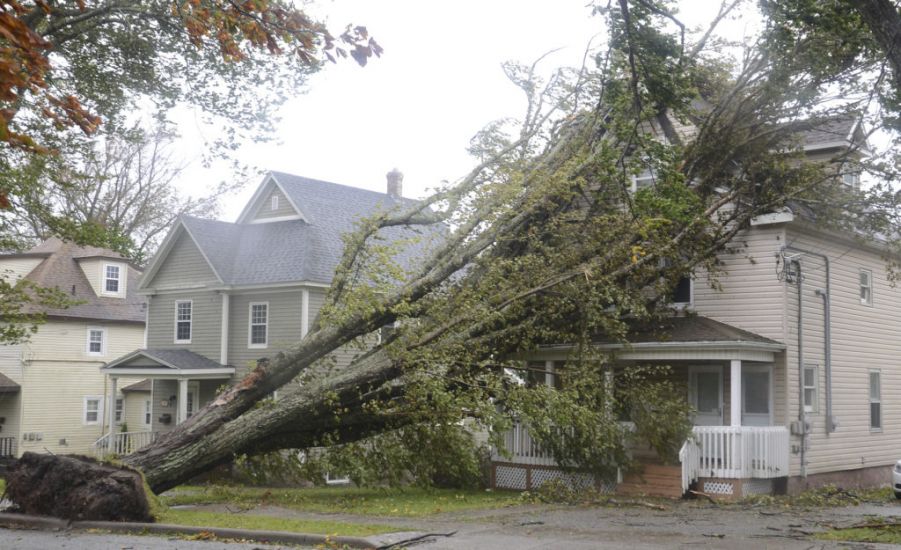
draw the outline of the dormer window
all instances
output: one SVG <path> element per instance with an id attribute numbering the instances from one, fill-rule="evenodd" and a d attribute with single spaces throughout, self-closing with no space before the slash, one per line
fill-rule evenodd
<path id="1" fill-rule="evenodd" d="M 121 273 L 120 266 L 112 264 L 106 264 L 104 271 L 104 289 L 105 293 L 117 294 L 120 292 L 121 284 Z"/>
<path id="2" fill-rule="evenodd" d="M 271 197 L 271 210 L 274 211 L 278 210 L 279 206 L 279 198 L 277 194 L 273 194 Z"/>

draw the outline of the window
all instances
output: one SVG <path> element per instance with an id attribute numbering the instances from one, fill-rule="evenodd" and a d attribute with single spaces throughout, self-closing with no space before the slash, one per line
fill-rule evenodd
<path id="1" fill-rule="evenodd" d="M 843 184 L 851 189 L 855 190 L 859 188 L 860 178 L 859 173 L 855 172 L 843 172 L 841 177 Z"/>
<path id="2" fill-rule="evenodd" d="M 639 174 L 632 177 L 633 179 L 632 191 L 636 192 L 642 189 L 654 186 L 656 179 L 655 175 L 652 170 L 646 170 Z"/>
<path id="3" fill-rule="evenodd" d="M 872 305 L 873 296 L 872 293 L 872 271 L 860 269 L 860 303 L 866 305 Z"/>
<path id="4" fill-rule="evenodd" d="M 107 293 L 120 293 L 120 267 L 117 265 L 106 264 L 105 267 L 105 279 L 104 288 Z"/>
<path id="5" fill-rule="evenodd" d="M 102 413 L 102 406 L 103 398 L 99 396 L 84 396 L 83 419 L 83 424 L 95 424 L 99 423 Z"/>
<path id="6" fill-rule="evenodd" d="M 249 347 L 257 347 L 262 348 L 267 346 L 268 340 L 268 303 L 250 303 L 250 310 L 249 337 Z"/>
<path id="7" fill-rule="evenodd" d="M 152 423 L 152 400 L 144 400 L 144 410 L 143 417 L 145 427 L 150 427 Z"/>
<path id="8" fill-rule="evenodd" d="M 869 371 L 869 392 L 870 414 L 870 427 L 871 431 L 882 431 L 881 414 L 881 382 L 880 378 L 881 374 L 879 371 Z"/>
<path id="9" fill-rule="evenodd" d="M 271 210 L 273 211 L 278 210 L 279 206 L 279 199 L 278 195 L 274 194 L 271 197 Z"/>
<path id="10" fill-rule="evenodd" d="M 814 365 L 805 365 L 803 371 L 803 382 L 804 408 L 805 412 L 817 412 L 818 408 L 818 367 Z"/>
<path id="11" fill-rule="evenodd" d="M 123 412 L 124 402 L 123 398 L 117 398 L 115 401 L 115 421 L 118 423 L 122 421 L 123 416 Z"/>
<path id="12" fill-rule="evenodd" d="M 678 281 L 673 291 L 673 303 L 676 305 L 688 305 L 692 304 L 693 292 L 692 294 L 693 287 L 693 283 L 690 276 L 683 276 Z"/>
<path id="13" fill-rule="evenodd" d="M 186 301 L 175 301 L 175 307 L 176 314 L 175 323 L 175 343 L 191 343 L 192 329 L 192 301 L 188 300 Z"/>
<path id="14" fill-rule="evenodd" d="M 103 356 L 105 352 L 105 331 L 103 328 L 93 327 L 89 327 L 87 331 L 87 355 Z"/>

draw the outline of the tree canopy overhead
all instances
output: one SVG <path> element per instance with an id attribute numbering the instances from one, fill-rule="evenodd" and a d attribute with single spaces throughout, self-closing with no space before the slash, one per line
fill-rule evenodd
<path id="1" fill-rule="evenodd" d="M 792 12 L 764 2 L 762 33 L 734 64 L 718 53 L 728 46 L 706 29 L 689 33 L 669 1 L 619 0 L 594 7 L 607 35 L 603 48 L 584 68 L 556 73 L 548 82 L 539 82 L 531 66 L 507 65 L 508 76 L 525 92 L 528 108 L 515 133 L 491 124 L 471 145 L 480 163 L 459 182 L 414 205 L 361 220 L 358 231 L 345 237 L 345 250 L 322 311 L 302 342 L 257 368 L 169 434 L 123 461 L 142 470 L 153 490 L 164 490 L 233 457 L 283 449 L 357 444 L 383 465 L 406 454 L 387 450 L 420 447 L 441 433 L 443 441 L 462 441 L 457 423 L 463 416 L 498 432 L 516 416 L 525 419 L 562 462 L 606 473 L 626 459 L 616 413 L 627 409 L 636 420 L 638 435 L 656 442 L 666 455 L 688 430 L 686 403 L 671 386 L 639 369 L 609 385 L 611 358 L 591 345 L 598 334 L 625 342 L 630 320 L 652 320 L 669 314 L 668 300 L 679 278 L 694 271 L 709 273 L 707 283 L 717 285 L 718 258 L 755 215 L 798 204 L 817 209 L 819 222 L 868 234 L 897 235 L 894 157 L 860 160 L 853 148 L 821 163 L 804 162 L 799 136 L 836 116 L 863 116 L 872 128 L 898 113 L 887 99 L 891 90 L 870 28 L 836 3 L 831 28 L 811 24 L 822 10 L 820 2 L 794 2 Z M 523 356 L 542 344 L 573 344 L 564 387 L 557 389 L 519 384 Z M 378 238 L 383 228 L 428 226 L 445 223 L 447 230 L 416 265 L 392 265 L 392 245 Z M 845 170 L 868 172 L 875 184 L 860 193 L 847 191 L 838 177 Z M 332 351 L 360 342 L 362 353 L 348 366 L 338 368 L 327 359 Z M 373 347 L 369 334 L 395 321 L 398 329 Z M 715 27 L 738 3 L 726 1 L 711 18 Z M 256 405 L 277 388 L 291 388 L 276 402 Z M 653 184 L 636 190 L 633 183 L 637 175 L 649 176 Z M 446 446 L 430 445 L 438 453 L 449 456 Z M 555 445 L 563 436 L 575 445 Z"/>

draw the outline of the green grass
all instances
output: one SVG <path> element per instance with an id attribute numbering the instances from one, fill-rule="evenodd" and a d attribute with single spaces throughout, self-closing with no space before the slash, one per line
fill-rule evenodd
<path id="1" fill-rule="evenodd" d="M 812 508 L 854 506 L 864 503 L 878 503 L 896 500 L 890 487 L 886 487 L 871 489 L 843 489 L 828 485 L 823 487 L 806 491 L 796 495 L 757 495 L 748 497 L 739 501 L 737 505 L 771 505 L 787 507 L 805 507 Z"/>
<path id="2" fill-rule="evenodd" d="M 222 503 L 246 509 L 259 505 L 274 505 L 301 511 L 327 513 L 344 513 L 374 516 L 422 517 L 437 513 L 506 507 L 520 503 L 519 493 L 510 491 L 458 490 L 407 488 L 398 489 L 337 487 L 317 488 L 263 488 L 213 485 L 209 486 L 183 486 L 178 488 L 175 494 L 165 494 L 161 500 L 168 506 L 192 504 Z"/>
<path id="3" fill-rule="evenodd" d="M 364 536 L 408 530 L 407 528 L 375 524 L 365 524 L 320 520 L 309 520 L 281 518 L 245 513 L 222 513 L 187 510 L 170 510 L 163 512 L 158 520 L 162 523 L 204 527 L 218 527 L 260 530 L 268 530 L 346 536 Z"/>
<path id="4" fill-rule="evenodd" d="M 865 525 L 849 528 L 834 529 L 826 532 L 817 534 L 816 538 L 823 540 L 856 542 L 885 543 L 897 544 L 901 543 L 901 524 L 874 524 L 869 526 Z"/>

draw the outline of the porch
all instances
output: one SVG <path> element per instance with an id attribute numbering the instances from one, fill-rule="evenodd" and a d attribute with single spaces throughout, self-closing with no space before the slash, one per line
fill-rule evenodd
<path id="1" fill-rule="evenodd" d="M 101 368 L 102 372 L 108 376 L 108 403 L 116 403 L 117 407 L 109 407 L 105 433 L 91 446 L 98 459 L 110 455 L 122 455 L 129 454 L 155 441 L 161 434 L 169 431 L 186 420 L 205 403 L 212 399 L 218 387 L 229 382 L 234 374 L 234 367 L 219 364 L 205 357 L 187 350 L 160 350 L 151 349 L 136 351 L 113 361 Z M 118 397 L 121 380 L 142 380 L 121 389 L 122 397 Z M 139 422 L 127 424 L 126 417 L 139 418 Z M 129 427 L 138 426 L 137 430 L 132 429 L 120 430 L 126 423 Z"/>
<path id="2" fill-rule="evenodd" d="M 781 381 L 785 372 L 782 344 L 713 320 L 695 316 L 671 319 L 664 333 L 638 330 L 629 336 L 633 343 L 629 347 L 599 341 L 597 346 L 615 351 L 617 366 L 611 374 L 632 364 L 664 363 L 671 367 L 670 381 L 685 388 L 686 396 L 694 411 L 692 435 L 681 447 L 678 466 L 662 466 L 656 454 L 640 446 L 629 448 L 633 458 L 646 465 L 646 474 L 620 476 L 615 485 L 603 489 L 678 497 L 694 486 L 707 493 L 733 495 L 773 491 L 773 480 L 789 476 L 790 462 L 790 435 L 787 427 L 776 425 L 775 419 L 784 417 L 786 401 Z M 493 456 L 493 479 L 497 487 L 535 489 L 544 481 L 564 476 L 552 458 L 533 440 L 525 426 L 517 425 L 505 435 L 504 450 L 496 450 Z M 561 383 L 558 375 L 565 372 L 564 360 L 569 350 L 564 345 L 544 348 L 529 357 L 531 363 L 540 360 L 537 371 L 547 373 L 545 383 L 555 386 Z M 571 478 L 570 483 L 585 483 Z"/>

